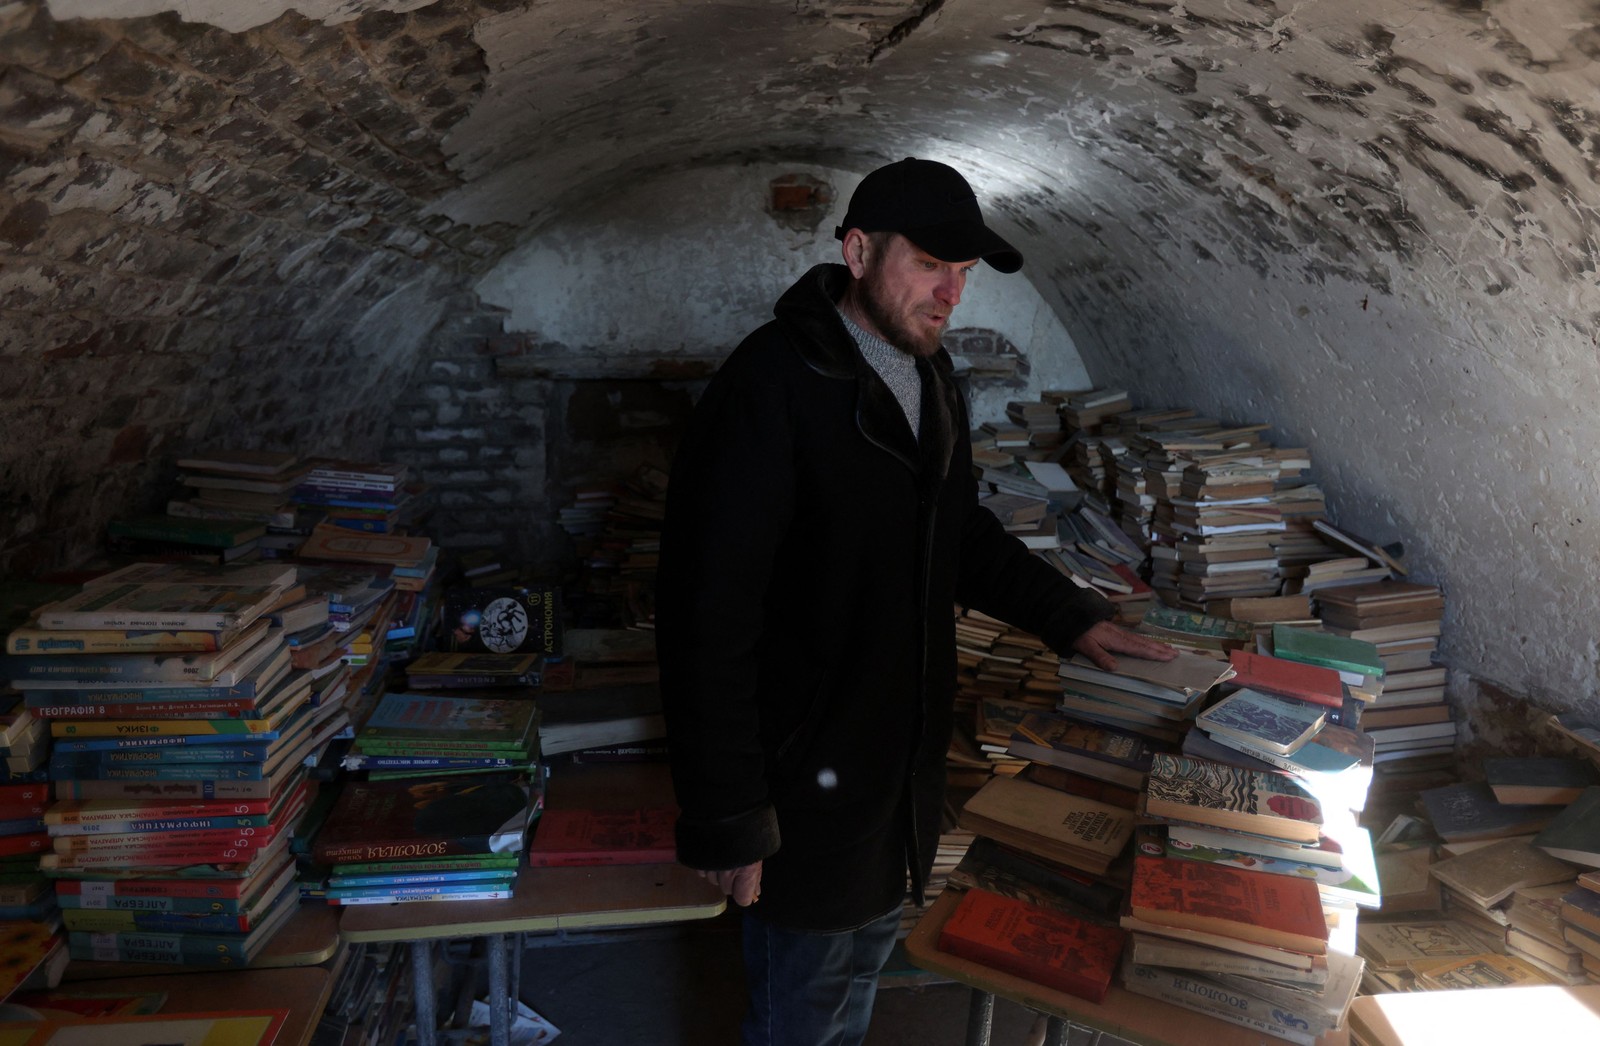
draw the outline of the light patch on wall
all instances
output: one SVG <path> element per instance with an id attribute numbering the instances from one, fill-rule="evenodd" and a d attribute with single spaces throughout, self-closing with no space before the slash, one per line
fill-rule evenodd
<path id="1" fill-rule="evenodd" d="M 231 32 L 242 32 L 271 22 L 290 10 L 295 10 L 310 19 L 336 24 L 353 20 L 370 11 L 407 12 L 429 6 L 438 0 L 251 0 L 247 4 L 234 0 L 49 0 L 48 7 L 54 19 L 129 19 L 175 11 L 184 21 L 209 24 Z"/>

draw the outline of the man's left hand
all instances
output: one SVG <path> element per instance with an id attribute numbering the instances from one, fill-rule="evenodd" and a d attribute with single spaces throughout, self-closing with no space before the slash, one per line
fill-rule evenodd
<path id="1" fill-rule="evenodd" d="M 1178 652 L 1174 647 L 1103 620 L 1088 630 L 1074 643 L 1073 648 L 1103 670 L 1113 672 L 1117 670 L 1117 661 L 1113 654 L 1119 653 L 1149 660 L 1168 661 L 1176 657 Z"/>

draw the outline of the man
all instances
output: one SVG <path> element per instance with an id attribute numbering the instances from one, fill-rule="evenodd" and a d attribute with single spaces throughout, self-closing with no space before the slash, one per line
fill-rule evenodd
<path id="1" fill-rule="evenodd" d="M 858 1044 L 866 1031 L 879 969 L 892 946 L 908 880 L 919 903 L 939 834 L 956 669 L 953 603 L 1000 617 L 1042 637 L 1061 653 L 1077 649 L 1110 668 L 1116 652 L 1167 658 L 1172 650 L 1109 624 L 1112 608 L 1034 557 L 976 502 L 966 411 L 939 340 L 979 258 L 1005 274 L 1019 270 L 1022 256 L 986 226 L 966 179 L 946 165 L 909 157 L 867 175 L 853 196 L 839 237 L 845 264 L 816 266 L 778 300 L 774 319 L 748 337 L 717 372 L 697 407 L 671 473 L 658 582 L 658 652 L 677 800 L 679 860 L 711 878 L 744 907 L 745 968 L 752 1003 L 743 1029 L 745 1044 Z"/>

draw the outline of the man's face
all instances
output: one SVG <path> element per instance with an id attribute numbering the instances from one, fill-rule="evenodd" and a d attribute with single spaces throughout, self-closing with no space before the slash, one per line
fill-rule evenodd
<path id="1" fill-rule="evenodd" d="M 959 303 L 968 274 L 978 261 L 948 262 L 932 257 L 898 234 L 872 237 L 863 258 L 863 270 L 857 280 L 856 300 L 864 316 L 884 339 L 911 355 L 928 356 L 937 352 L 954 307 Z"/>

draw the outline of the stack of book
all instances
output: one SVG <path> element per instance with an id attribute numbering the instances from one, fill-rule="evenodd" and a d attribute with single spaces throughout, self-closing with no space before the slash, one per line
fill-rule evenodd
<path id="1" fill-rule="evenodd" d="M 1576 888 L 1565 893 L 1560 897 L 1559 914 L 1562 939 L 1582 953 L 1581 964 L 1590 980 L 1600 982 L 1600 871 L 1585 871 L 1578 876 Z"/>
<path id="2" fill-rule="evenodd" d="M 1413 766 L 1452 758 L 1457 732 L 1445 696 L 1446 669 L 1433 664 L 1444 606 L 1439 586 L 1409 582 L 1383 581 L 1318 590 L 1315 597 L 1324 629 L 1332 634 L 1373 643 L 1384 667 L 1382 693 L 1369 708 L 1377 717 L 1363 720 L 1377 743 L 1380 763 L 1402 763 Z"/>
<path id="3" fill-rule="evenodd" d="M 1429 990 L 1429 985 L 1419 980 L 1419 975 L 1430 970 L 1480 958 L 1494 952 L 1493 937 L 1480 936 L 1474 928 L 1456 919 L 1438 915 L 1428 915 L 1361 923 L 1357 931 L 1357 952 L 1367 962 L 1362 984 L 1363 994 L 1380 994 Z"/>
<path id="4" fill-rule="evenodd" d="M 1107 995 L 1125 944 L 1125 935 L 1117 928 L 1011 896 L 978 888 L 966 890 L 939 934 L 938 950 L 1098 1003 Z"/>
<path id="5" fill-rule="evenodd" d="M 1550 941 L 1540 931 L 1539 920 L 1528 911 L 1540 897 L 1525 891 L 1554 886 L 1562 892 L 1573 889 L 1579 870 L 1521 839 L 1504 839 L 1441 860 L 1430 867 L 1430 875 L 1442 884 L 1447 913 L 1472 926 L 1493 945 L 1493 952 L 1510 954 L 1541 971 L 1550 983 L 1576 984 L 1585 982 L 1580 951 L 1562 940 L 1558 931 Z M 1516 894 L 1524 891 L 1524 912 L 1519 913 L 1521 928 L 1512 925 Z"/>
<path id="6" fill-rule="evenodd" d="M 141 876 L 159 884 L 167 900 L 184 896 L 180 882 L 191 879 L 229 879 L 240 905 L 228 925 L 95 913 L 66 915 L 73 956 L 143 961 L 244 962 L 289 915 L 281 884 L 291 828 L 307 801 L 305 767 L 347 723 L 341 703 L 305 670 L 295 668 L 281 634 L 264 616 L 271 608 L 301 599 L 294 566 L 262 565 L 216 570 L 169 564 L 137 564 L 94 580 L 73 596 L 41 607 L 21 637 L 48 653 L 8 655 L 3 672 L 18 684 L 34 714 L 48 720 L 55 743 L 48 764 L 57 802 L 45 815 L 52 848 L 39 862 L 64 896 L 111 889 L 101 884 Z"/>
<path id="7" fill-rule="evenodd" d="M 1068 432 L 1079 432 L 1089 435 L 1096 434 L 1105 418 L 1133 409 L 1133 401 L 1124 389 L 1094 389 L 1080 392 L 1070 392 L 1059 398 L 1058 412 L 1063 426 Z"/>
<path id="8" fill-rule="evenodd" d="M 653 628 L 655 572 L 659 555 L 661 521 L 664 515 L 667 473 L 649 464 L 639 466 L 627 480 L 585 484 L 576 490 L 574 503 L 561 510 L 559 524 L 571 535 L 581 568 L 580 580 L 568 593 L 584 607 L 584 626 Z"/>
<path id="9" fill-rule="evenodd" d="M 1143 549 L 1120 529 L 1109 517 L 1085 504 L 1060 518 L 1061 547 L 1044 553 L 1042 557 L 1081 585 L 1093 589 L 1117 607 L 1118 619 L 1125 622 L 1137 621 L 1155 601 L 1155 592 L 1138 573 L 1146 558 Z"/>
<path id="10" fill-rule="evenodd" d="M 972 832 L 956 828 L 941 832 L 935 853 L 935 858 L 924 887 L 925 902 L 929 906 L 950 884 L 952 874 L 966 856 L 977 837 Z M 897 939 L 904 939 L 913 930 L 925 911 L 925 907 L 918 906 L 908 895 L 897 932 Z"/>
<path id="11" fill-rule="evenodd" d="M 40 870 L 40 855 L 51 847 L 44 817 L 49 798 L 49 786 L 45 782 L 0 784 L 0 921 L 33 920 L 48 922 L 57 918 L 56 902 L 50 881 Z"/>
<path id="12" fill-rule="evenodd" d="M 500 899 L 511 896 L 530 821 L 542 799 L 542 783 L 519 773 L 498 772 L 463 776 L 437 776 L 347 782 L 310 847 L 312 860 L 329 871 L 322 896 L 329 904 L 342 905 Z"/>
<path id="13" fill-rule="evenodd" d="M 958 826 L 977 835 L 1083 873 L 1105 877 L 1112 864 L 1124 851 L 1133 833 L 1133 815 L 1130 810 L 1026 780 L 997 776 L 984 785 L 961 809 Z"/>
<path id="14" fill-rule="evenodd" d="M 1221 660 L 1233 650 L 1245 648 L 1253 644 L 1257 632 L 1250 622 L 1205 615 L 1197 612 L 1158 605 L 1146 609 L 1135 630 L 1179 649 Z"/>
<path id="15" fill-rule="evenodd" d="M 539 707 L 527 698 L 504 698 L 469 695 L 392 692 L 384 694 L 357 733 L 343 764 L 347 770 L 365 771 L 369 780 L 410 777 L 464 776 L 513 772 L 533 773 L 539 757 Z"/>
<path id="16" fill-rule="evenodd" d="M 437 689 L 536 688 L 542 684 L 544 660 L 540 654 L 453 653 L 436 651 L 417 656 L 405 665 L 407 683 L 412 689 L 431 690 Z"/>
<path id="17" fill-rule="evenodd" d="M 957 708 L 973 707 L 979 699 L 988 697 L 1028 701 L 1046 707 L 1053 704 L 1059 692 L 1056 670 L 1059 660 L 1039 638 L 975 610 L 958 608 L 955 624 L 957 651 Z"/>
<path id="18" fill-rule="evenodd" d="M 1120 659 L 1117 673 L 1099 669 L 1080 654 L 1060 663 L 1058 672 L 1063 682 L 1059 710 L 1081 719 L 1119 730 L 1136 733 L 1169 744 L 1178 742 L 1210 688 L 1231 677 L 1234 671 L 1227 664 L 1199 654 L 1180 652 L 1174 660 L 1162 662 L 1126 657 Z"/>
<path id="19" fill-rule="evenodd" d="M 404 464 L 319 460 L 312 461 L 292 491 L 292 503 L 324 517 L 327 523 L 345 529 L 370 533 L 391 534 L 416 524 L 430 506 L 426 488 L 420 483 L 408 482 L 408 467 Z"/>
<path id="20" fill-rule="evenodd" d="M 1005 531 L 1016 537 L 1031 549 L 1047 549 L 1060 547 L 1060 540 L 1057 530 L 1056 514 L 1047 499 L 1020 494 L 994 492 L 980 495 L 978 504 L 996 516 Z"/>
<path id="21" fill-rule="evenodd" d="M 1056 405 L 1040 399 L 1035 401 L 1009 401 L 1006 407 L 1006 414 L 1009 421 L 1026 433 L 1028 446 L 1043 451 L 1052 451 L 1061 445 L 1066 437 L 1062 418 Z"/>
<path id="22" fill-rule="evenodd" d="M 385 568 L 398 591 L 420 592 L 427 588 L 437 572 L 439 549 L 427 536 L 391 534 L 363 534 L 330 524 L 316 526 L 295 553 L 298 559 Z"/>
<path id="23" fill-rule="evenodd" d="M 107 527 L 108 545 L 114 552 L 130 556 L 179 558 L 219 564 L 249 561 L 257 556 L 267 526 L 257 522 L 222 519 L 185 518 L 168 515 L 143 515 L 110 520 Z"/>
<path id="24" fill-rule="evenodd" d="M 291 530 L 301 521 L 290 501 L 291 492 L 307 470 L 296 454 L 265 451 L 224 450 L 211 453 L 191 455 L 177 460 L 178 481 L 190 489 L 186 497 L 169 500 L 166 507 L 167 516 L 194 519 L 222 520 L 260 524 L 275 533 Z"/>
<path id="25" fill-rule="evenodd" d="M 1029 712 L 1023 716 L 1011 735 L 1007 752 L 1018 758 L 1066 770 L 1125 788 L 1137 790 L 1142 787 L 1155 750 L 1147 739 L 1137 734 L 1122 732 L 1059 713 Z"/>
<path id="26" fill-rule="evenodd" d="M 1214 865 L 1203 862 L 1142 854 L 1136 859 L 1124 927 L 1133 934 L 1122 978 L 1127 989 L 1307 1046 L 1331 1029 L 1341 1026 L 1360 985 L 1363 960 L 1329 947 L 1329 930 L 1315 884 L 1297 877 Z"/>

